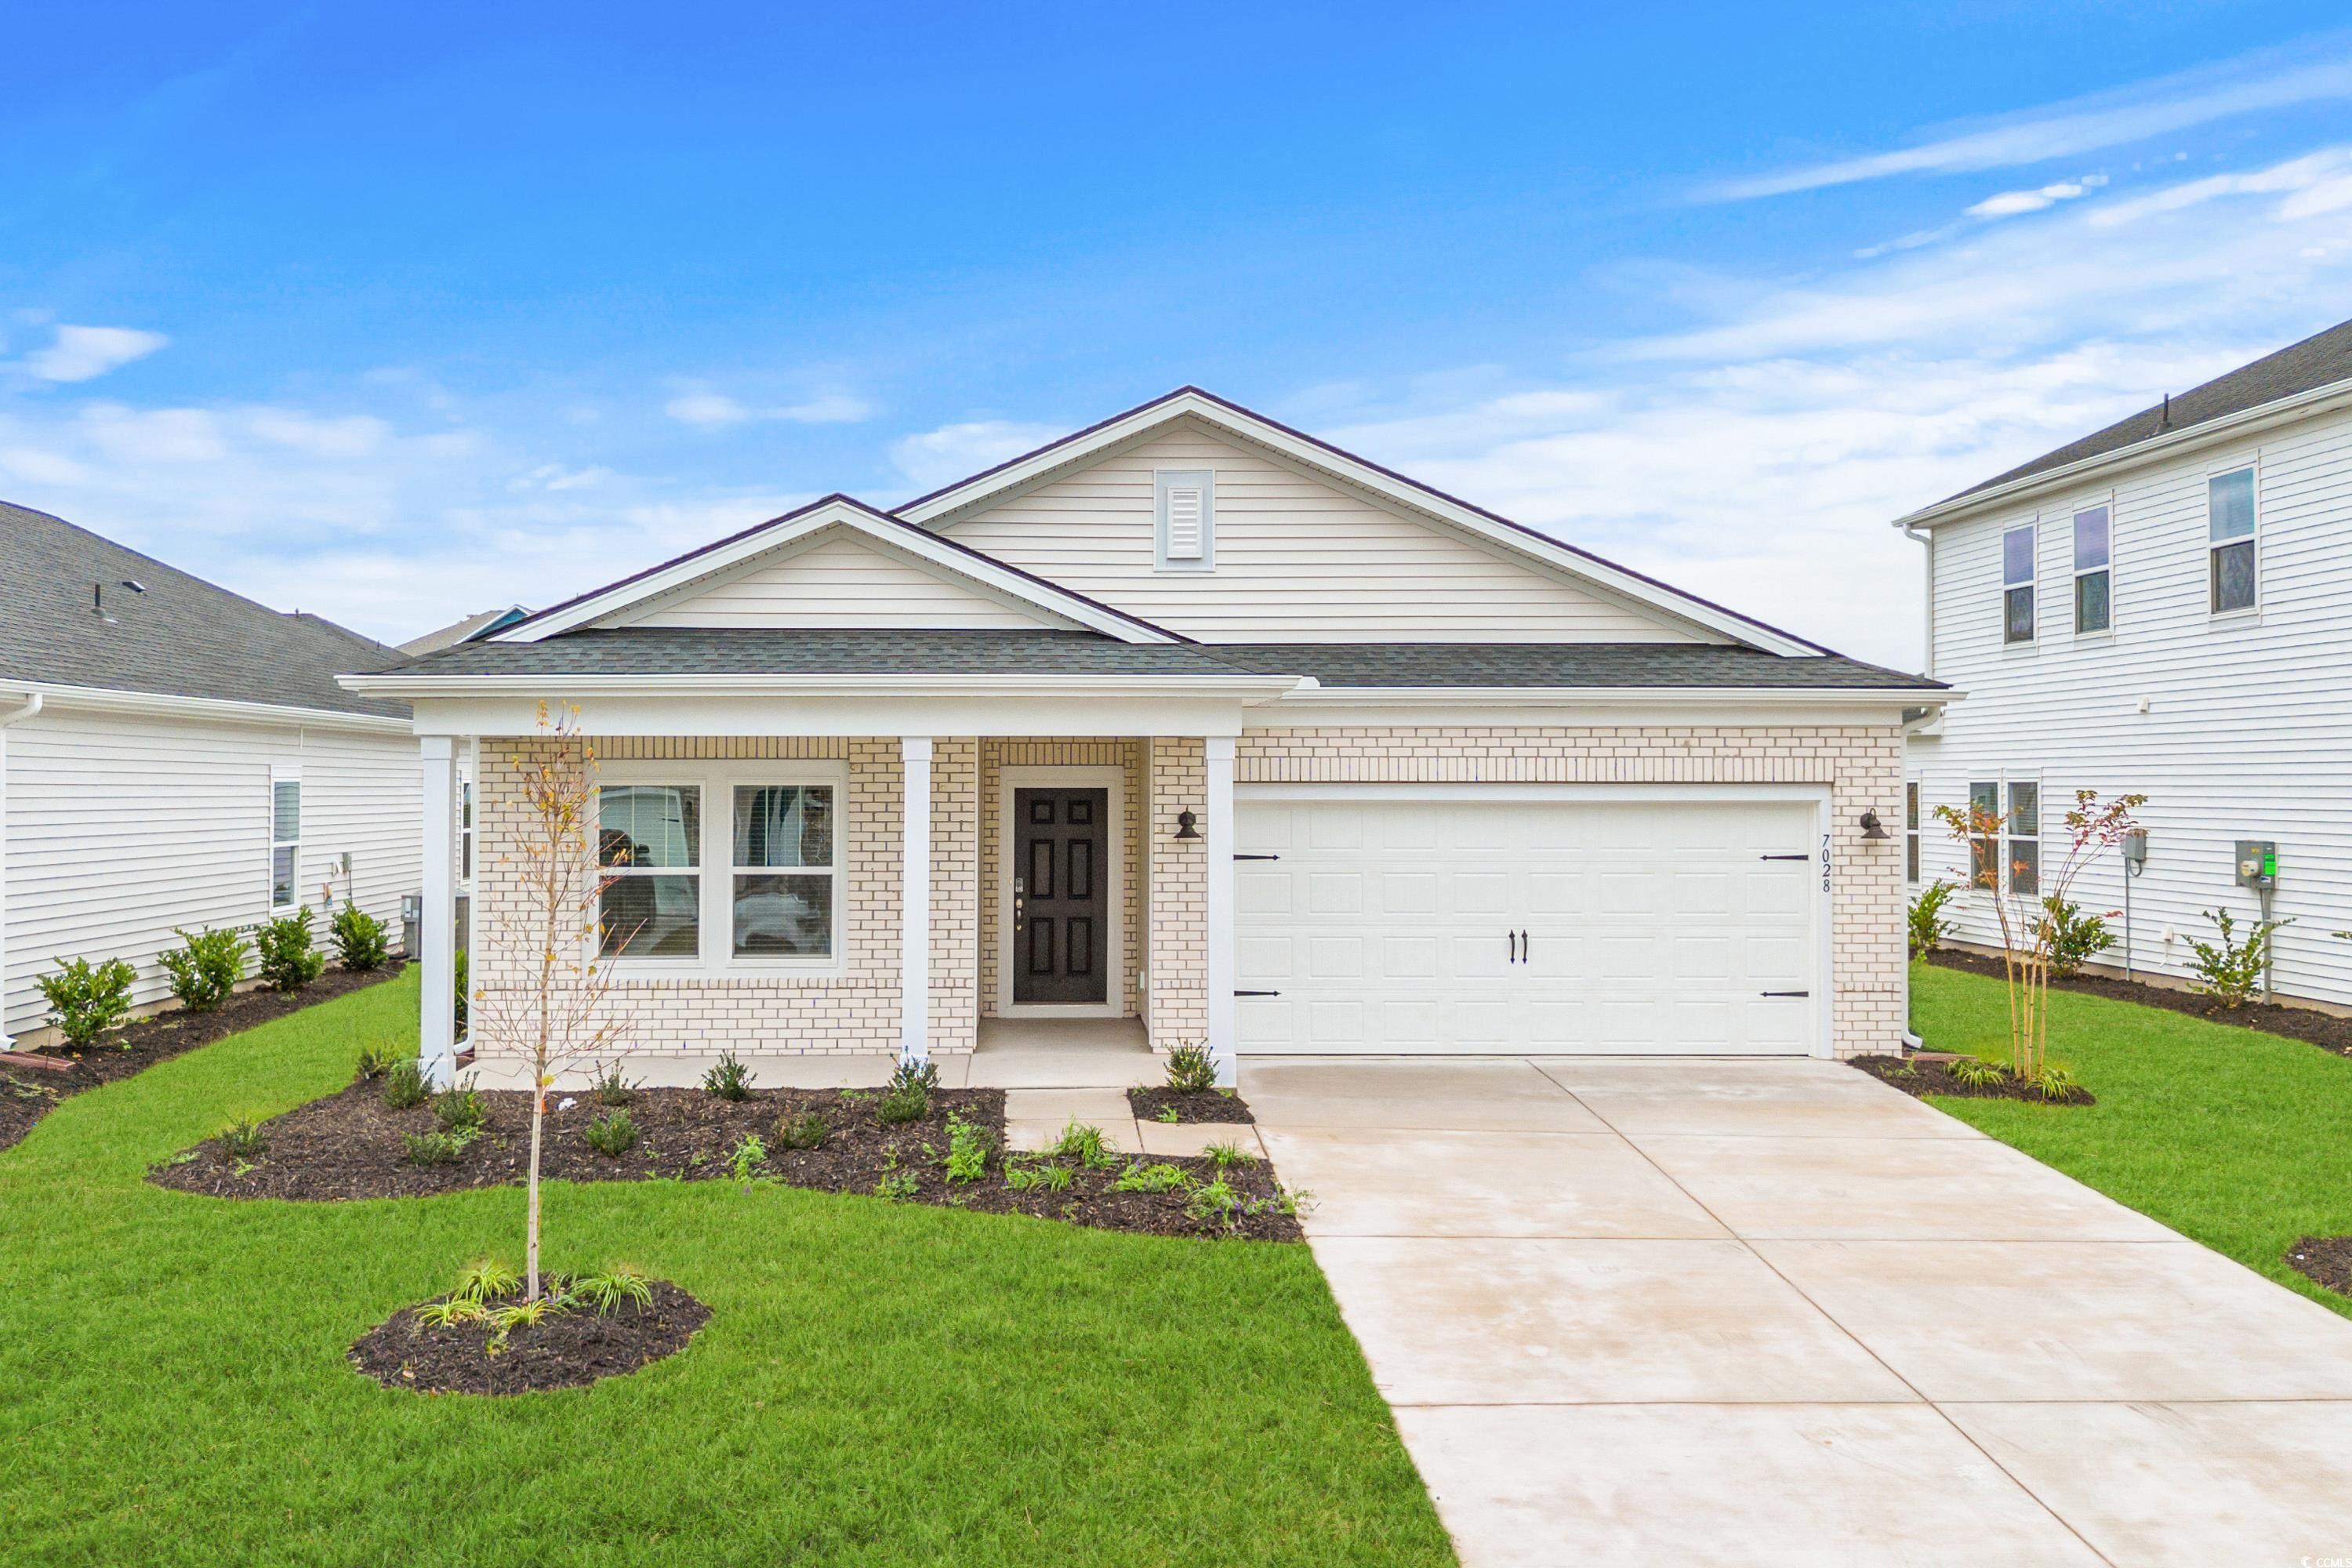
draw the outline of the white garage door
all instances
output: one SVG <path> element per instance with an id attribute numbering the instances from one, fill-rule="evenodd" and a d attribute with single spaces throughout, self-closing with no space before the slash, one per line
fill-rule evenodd
<path id="1" fill-rule="evenodd" d="M 1398 799 L 1367 794 L 1364 798 L 1244 798 L 1237 830 L 1237 1037 L 1243 1052 L 1803 1054 L 1817 1041 L 1819 885 L 1814 805 L 1802 801 Z"/>

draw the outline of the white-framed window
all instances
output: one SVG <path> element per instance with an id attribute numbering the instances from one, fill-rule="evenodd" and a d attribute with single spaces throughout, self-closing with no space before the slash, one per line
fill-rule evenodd
<path id="1" fill-rule="evenodd" d="M 2030 644 L 2035 640 L 2036 524 L 2028 523 L 2004 531 L 2002 537 L 2002 615 L 2004 644 Z"/>
<path id="2" fill-rule="evenodd" d="M 460 883 L 469 884 L 474 875 L 475 855 L 475 787 L 471 779 L 461 774 L 459 784 L 459 861 L 457 874 Z"/>
<path id="3" fill-rule="evenodd" d="M 702 788 L 698 782 L 603 783 L 598 793 L 598 858 L 607 881 L 600 896 L 601 955 L 642 960 L 698 962 L 701 956 Z"/>
<path id="4" fill-rule="evenodd" d="M 1990 835 L 1972 832 L 1969 842 L 1970 888 L 1999 891 L 2000 837 L 1997 831 Z M 1999 781 L 1973 781 L 1969 784 L 1969 824 L 1971 830 L 1996 821 L 2000 814 L 2000 786 Z"/>
<path id="5" fill-rule="evenodd" d="M 2006 785 L 2008 801 L 2002 826 L 2007 841 L 2003 861 L 2011 894 L 2024 897 L 2039 896 L 2040 829 L 2039 781 L 2011 780 Z"/>
<path id="6" fill-rule="evenodd" d="M 1155 570 L 1207 572 L 1213 570 L 1215 525 L 1215 470 L 1202 469 L 1159 469 L 1154 471 Z"/>
<path id="7" fill-rule="evenodd" d="M 273 912 L 289 910 L 300 902 L 301 781 L 299 770 L 273 767 L 270 781 L 269 807 L 270 837 L 269 907 Z"/>
<path id="8" fill-rule="evenodd" d="M 2258 524 L 2254 468 L 2248 466 L 2209 477 L 2209 602 L 2210 613 L 2216 616 L 2252 610 L 2258 605 L 2259 591 Z"/>
<path id="9" fill-rule="evenodd" d="M 731 784 L 730 916 L 731 954 L 737 960 L 831 960 L 838 951 L 843 899 L 837 785 L 830 782 L 743 782 Z"/>
<path id="10" fill-rule="evenodd" d="M 2073 520 L 2074 624 L 2076 636 L 2107 633 L 2112 627 L 2111 506 L 2103 503 L 2075 510 Z"/>
<path id="11" fill-rule="evenodd" d="M 1905 830 L 1906 879 L 1907 883 L 1917 884 L 1921 876 L 1921 784 L 1917 779 L 1906 781 Z"/>

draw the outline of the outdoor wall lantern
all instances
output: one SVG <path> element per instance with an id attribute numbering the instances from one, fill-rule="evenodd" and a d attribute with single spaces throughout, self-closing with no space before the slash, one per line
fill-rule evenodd
<path id="1" fill-rule="evenodd" d="M 1197 826 L 1197 817 L 1193 812 L 1188 809 L 1181 811 L 1177 816 L 1178 829 L 1173 837 L 1177 840 L 1199 840 L 1202 837 Z"/>
<path id="2" fill-rule="evenodd" d="M 1859 826 L 1864 829 L 1863 836 L 1865 840 L 1886 840 L 1892 836 L 1885 830 L 1874 809 L 1865 809 L 1859 820 Z"/>

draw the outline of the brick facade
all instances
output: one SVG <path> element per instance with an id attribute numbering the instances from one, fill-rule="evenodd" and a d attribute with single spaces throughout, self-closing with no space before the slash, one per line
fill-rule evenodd
<path id="1" fill-rule="evenodd" d="M 1150 1037 L 1154 1048 L 1163 1050 L 1181 1043 L 1205 1044 L 1207 1037 L 1207 864 L 1204 840 L 1178 840 L 1178 812 L 1202 809 L 1206 791 L 1205 750 L 1201 739 L 1162 737 L 1149 742 L 1151 785 L 1150 835 Z M 1230 833 L 1230 825 L 1216 825 L 1219 834 Z"/>

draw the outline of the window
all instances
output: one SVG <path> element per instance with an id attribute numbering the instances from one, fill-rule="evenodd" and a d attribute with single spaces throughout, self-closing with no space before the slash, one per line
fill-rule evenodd
<path id="1" fill-rule="evenodd" d="M 2035 637 L 2035 600 L 2036 531 L 2033 524 L 2008 530 L 2002 537 L 2003 610 L 2003 637 L 2006 644 L 2032 643 Z"/>
<path id="2" fill-rule="evenodd" d="M 1921 854 L 1921 819 L 1920 784 L 1916 780 L 1906 782 L 1906 823 L 1905 833 L 1906 881 L 1916 884 L 1920 879 Z"/>
<path id="3" fill-rule="evenodd" d="M 273 911 L 289 910 L 299 902 L 300 819 L 300 783 L 299 775 L 272 774 L 270 800 L 271 840 L 270 874 L 270 907 Z"/>
<path id="4" fill-rule="evenodd" d="M 2209 571 L 2210 611 L 2217 615 L 2254 608 L 2257 600 L 2258 573 L 2254 469 L 2248 468 L 2209 479 Z"/>
<path id="5" fill-rule="evenodd" d="M 2008 786 L 2009 809 L 2005 822 L 2008 841 L 2006 861 L 2011 893 L 2021 896 L 2038 895 L 2039 837 L 2038 783 L 2011 782 Z"/>
<path id="6" fill-rule="evenodd" d="M 832 784 L 761 784 L 738 785 L 732 791 L 732 952 L 739 958 L 830 958 L 835 952 L 840 873 Z"/>
<path id="7" fill-rule="evenodd" d="M 608 880 L 600 897 L 601 952 L 605 956 L 691 960 L 699 956 L 700 896 L 701 788 L 697 784 L 606 784 L 599 790 L 599 861 Z"/>
<path id="8" fill-rule="evenodd" d="M 461 779 L 459 786 L 460 795 L 459 854 L 458 879 L 462 882 L 470 882 L 474 873 L 475 835 L 474 826 L 474 786 L 470 779 Z"/>
<path id="9" fill-rule="evenodd" d="M 2110 510 L 2103 505 L 2078 511 L 2074 515 L 2074 632 L 2078 635 L 2107 632 L 2111 626 Z"/>
<path id="10" fill-rule="evenodd" d="M 1162 571 L 1208 571 L 1213 568 L 1214 535 L 1214 471 L 1211 469 L 1166 469 L 1155 471 L 1155 569 Z"/>
<path id="11" fill-rule="evenodd" d="M 1998 825 L 2000 788 L 1996 782 L 1976 782 L 1969 784 L 1970 871 L 1970 887 L 1998 890 L 1997 868 L 1999 864 Z M 1989 835 L 1976 830 L 1992 826 L 1995 833 Z"/>

